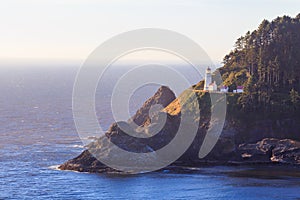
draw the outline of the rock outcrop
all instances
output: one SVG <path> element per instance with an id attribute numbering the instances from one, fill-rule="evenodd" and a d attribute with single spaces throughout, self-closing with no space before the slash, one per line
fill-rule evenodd
<path id="1" fill-rule="evenodd" d="M 180 115 L 173 116 L 165 112 L 160 111 L 176 99 L 175 94 L 167 87 L 163 86 L 158 89 L 154 96 L 147 100 L 131 119 L 126 122 L 121 122 L 113 123 L 105 134 L 105 135 L 101 137 L 87 146 L 87 150 L 77 157 L 68 161 L 60 166 L 59 168 L 63 170 L 73 170 L 83 172 L 92 172 L 115 171 L 98 161 L 91 153 L 100 149 L 104 151 L 101 156 L 105 159 L 105 157 L 112 157 L 117 160 L 120 159 L 120 160 L 124 159 L 116 153 L 113 144 L 124 150 L 137 153 L 144 153 L 154 151 L 163 147 L 171 141 L 180 123 Z M 160 131 L 153 136 L 147 138 L 133 137 L 127 134 L 125 129 L 130 129 L 130 132 L 139 135 L 146 135 L 156 130 Z M 152 106 L 160 104 L 161 109 L 151 113 Z M 160 125 L 163 117 L 166 121 L 162 127 Z"/>
<path id="2" fill-rule="evenodd" d="M 115 172 L 117 171 L 106 166 L 96 159 L 90 152 L 97 152 L 101 149 L 103 158 L 110 157 L 117 160 L 127 159 L 119 156 L 112 145 L 112 143 L 127 151 L 138 153 L 152 152 L 162 148 L 173 139 L 181 122 L 181 113 L 184 108 L 180 107 L 179 101 L 168 87 L 161 86 L 154 96 L 147 100 L 131 119 L 126 122 L 119 122 L 112 124 L 107 132 L 101 137 L 87 146 L 87 149 L 77 157 L 68 161 L 60 166 L 59 168 L 63 170 L 73 170 L 83 172 Z M 205 93 L 200 95 L 198 100 L 201 104 L 201 117 L 196 116 L 192 119 L 191 126 L 195 123 L 199 125 L 196 137 L 191 145 L 188 149 L 172 166 L 200 166 L 204 164 L 230 164 L 234 163 L 243 164 L 278 163 L 300 165 L 300 143 L 295 140 L 288 139 L 284 139 L 282 134 L 276 135 L 277 129 L 273 128 L 271 133 L 273 138 L 263 138 L 271 134 L 262 133 L 252 133 L 259 130 L 259 126 L 255 129 L 248 129 L 246 125 L 241 124 L 232 119 L 227 119 L 220 138 L 212 151 L 203 159 L 198 159 L 198 154 L 202 143 L 207 131 L 211 125 L 210 118 L 210 111 L 209 98 L 209 94 Z M 296 130 L 298 124 L 290 120 L 286 120 L 289 130 Z M 136 135 L 143 134 L 148 137 L 132 137 L 126 133 L 125 129 L 128 129 Z M 257 122 L 262 128 L 266 125 L 274 124 L 274 122 L 269 122 L 265 125 L 264 122 Z M 161 105 L 160 110 L 152 111 L 154 105 Z M 153 135 L 148 135 L 155 129 L 159 130 L 157 134 Z M 161 120 L 166 122 L 160 128 Z M 185 109 L 194 110 L 192 106 Z M 281 125 L 279 129 L 285 129 Z M 148 159 L 142 157 L 136 159 Z M 241 143 L 241 141 L 250 141 L 246 142 Z M 294 139 L 298 137 L 294 135 Z M 219 123 L 217 121 L 212 123 Z"/>
<path id="3" fill-rule="evenodd" d="M 300 142 L 294 141 L 295 140 L 286 139 L 282 140 L 273 138 L 266 138 L 254 144 L 242 144 L 238 146 L 238 151 L 241 157 L 241 161 L 255 163 L 282 163 L 300 165 Z"/>

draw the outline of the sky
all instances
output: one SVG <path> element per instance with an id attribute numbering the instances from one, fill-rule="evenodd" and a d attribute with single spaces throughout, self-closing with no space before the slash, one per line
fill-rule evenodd
<path id="1" fill-rule="evenodd" d="M 59 61 L 84 60 L 100 44 L 115 35 L 128 31 L 141 28 L 160 28 L 172 30 L 187 36 L 199 44 L 208 54 L 213 61 L 221 62 L 223 58 L 232 48 L 237 38 L 252 30 L 256 29 L 263 19 L 272 20 L 278 16 L 287 15 L 294 17 L 300 12 L 300 0 L 174 0 L 170 1 L 164 0 L 26 0 L 0 0 L 0 61 L 41 60 Z"/>

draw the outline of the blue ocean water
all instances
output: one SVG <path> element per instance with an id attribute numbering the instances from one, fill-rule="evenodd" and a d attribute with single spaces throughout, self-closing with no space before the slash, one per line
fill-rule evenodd
<path id="1" fill-rule="evenodd" d="M 0 199 L 300 199 L 300 177 L 297 173 L 286 175 L 283 168 L 276 177 L 276 169 L 263 169 L 263 175 L 254 175 L 260 169 L 241 167 L 212 167 L 193 169 L 185 173 L 173 173 L 168 171 L 128 176 L 120 175 L 90 174 L 56 170 L 56 166 L 78 155 L 83 149 L 82 144 L 76 132 L 72 116 L 72 89 L 78 67 L 57 67 L 45 68 L 21 67 L 19 68 L 0 68 L 0 114 Z M 101 124 L 105 129 L 113 122 L 109 105 L 109 94 L 100 94 L 96 97 L 101 103 L 97 104 L 97 113 Z M 135 95 L 130 104 L 132 114 L 157 88 L 154 86 L 142 89 Z M 273 170 L 273 175 L 267 175 Z"/>

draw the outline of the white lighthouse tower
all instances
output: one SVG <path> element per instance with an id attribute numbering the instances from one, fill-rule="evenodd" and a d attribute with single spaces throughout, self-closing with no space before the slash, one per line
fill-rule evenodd
<path id="1" fill-rule="evenodd" d="M 210 90 L 209 89 L 209 87 L 212 83 L 212 78 L 211 69 L 209 66 L 206 70 L 205 78 L 204 89 L 206 91 Z"/>

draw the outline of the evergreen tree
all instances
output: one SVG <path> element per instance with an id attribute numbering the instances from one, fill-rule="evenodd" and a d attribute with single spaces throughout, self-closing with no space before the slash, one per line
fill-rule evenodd
<path id="1" fill-rule="evenodd" d="M 300 13 L 294 19 L 288 16 L 278 17 L 272 21 L 263 20 L 258 29 L 251 32 L 248 31 L 245 35 L 237 39 L 233 49 L 229 54 L 224 57 L 223 62 L 224 66 L 219 69 L 223 79 L 223 84 L 229 86 L 231 91 L 239 85 L 243 85 L 245 90 L 237 102 L 238 106 L 244 111 L 264 114 L 272 112 L 279 115 L 289 112 L 297 107 L 300 103 L 299 95 L 297 91 L 300 91 Z"/>

